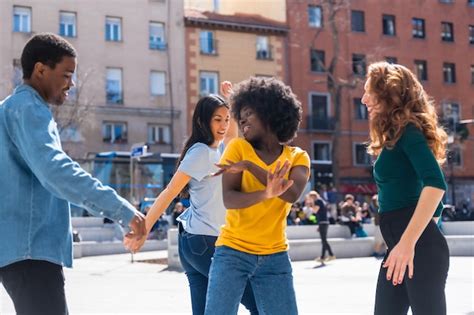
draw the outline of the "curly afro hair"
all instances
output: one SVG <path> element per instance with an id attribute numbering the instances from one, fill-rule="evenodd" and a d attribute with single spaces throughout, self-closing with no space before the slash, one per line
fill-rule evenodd
<path id="1" fill-rule="evenodd" d="M 286 143 L 295 138 L 300 123 L 302 119 L 302 113 L 301 104 L 297 99 L 296 95 L 292 92 L 291 88 L 279 80 L 272 78 L 252 77 L 247 80 L 241 82 L 237 86 L 231 100 L 232 105 L 231 110 L 234 117 L 240 122 L 240 112 L 244 107 L 253 109 L 261 121 L 267 127 L 275 134 L 281 143 Z"/>

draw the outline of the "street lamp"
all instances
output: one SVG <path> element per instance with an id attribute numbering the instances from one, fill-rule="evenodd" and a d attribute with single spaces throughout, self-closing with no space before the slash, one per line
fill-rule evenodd
<path id="1" fill-rule="evenodd" d="M 135 206 L 138 206 L 139 202 L 139 201 L 134 194 L 135 179 L 134 176 L 135 169 L 134 168 L 134 160 L 136 159 L 139 161 L 141 157 L 145 157 L 151 155 L 148 151 L 148 146 L 147 144 L 142 142 L 143 143 L 136 143 L 132 145 L 130 153 L 130 199 L 131 203 Z"/>

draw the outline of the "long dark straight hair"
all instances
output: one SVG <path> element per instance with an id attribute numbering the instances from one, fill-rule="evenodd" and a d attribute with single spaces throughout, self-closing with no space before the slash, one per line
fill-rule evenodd
<path id="1" fill-rule="evenodd" d="M 211 130 L 210 123 L 215 111 L 219 108 L 223 106 L 229 109 L 229 106 L 225 99 L 218 95 L 214 94 L 202 97 L 198 102 L 194 110 L 192 121 L 192 129 L 191 134 L 185 143 L 177 164 L 176 169 L 177 170 L 180 164 L 190 147 L 199 142 L 210 146 L 214 141 L 214 137 Z M 187 184 L 180 193 L 180 197 L 185 198 L 189 198 L 189 188 Z"/>

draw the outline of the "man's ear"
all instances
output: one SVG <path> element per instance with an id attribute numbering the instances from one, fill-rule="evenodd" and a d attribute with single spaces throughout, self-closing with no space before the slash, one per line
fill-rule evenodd
<path id="1" fill-rule="evenodd" d="M 43 76 L 47 66 L 41 62 L 36 62 L 34 66 L 33 73 L 33 74 L 38 76 L 41 77 Z"/>

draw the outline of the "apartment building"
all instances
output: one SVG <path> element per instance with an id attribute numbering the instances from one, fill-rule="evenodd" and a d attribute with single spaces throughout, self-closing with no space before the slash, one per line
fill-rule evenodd
<path id="1" fill-rule="evenodd" d="M 10 94 L 13 88 L 22 82 L 20 58 L 23 46 L 33 34 L 41 32 L 52 32 L 63 36 L 77 49 L 78 55 L 77 73 L 75 77 L 76 87 L 61 110 L 63 118 L 72 120 L 61 131 L 65 149 L 74 157 L 78 158 L 104 151 L 129 151 L 134 143 L 148 143 L 152 152 L 174 152 L 179 150 L 185 136 L 185 128 L 187 119 L 184 34 L 183 11 L 183 0 L 138 0 L 134 1 L 122 0 L 95 1 L 91 0 L 1 0 L 0 5 L 0 99 Z"/>
<path id="2" fill-rule="evenodd" d="M 312 158 L 314 183 L 330 183 L 333 179 L 333 162 L 337 157 L 340 182 L 339 191 L 355 193 L 375 193 L 371 172 L 371 158 L 366 154 L 364 142 L 368 140 L 368 115 L 365 107 L 361 102 L 363 83 L 369 62 L 384 60 L 405 65 L 415 72 L 427 91 L 435 99 L 441 119 L 447 123 L 447 127 L 457 121 L 474 117 L 474 1 L 468 0 L 397 1 L 381 0 L 362 0 L 340 1 L 338 6 L 331 8 L 329 0 L 287 0 L 287 21 L 289 28 L 289 81 L 295 92 L 302 100 L 306 118 L 296 143 L 308 150 Z M 449 185 L 446 202 L 460 204 L 465 201 L 474 199 L 474 131 L 471 125 L 471 135 L 461 143 L 457 140 L 449 146 L 452 156 L 444 169 Z M 337 65 L 332 75 L 342 88 L 339 115 L 327 85 L 327 71 L 334 56 L 336 56 Z M 337 36 L 330 25 L 333 18 L 338 31 Z M 336 124 L 340 124 L 338 139 L 335 139 Z M 335 152 L 332 147 L 334 143 L 338 144 Z"/>
<path id="3" fill-rule="evenodd" d="M 253 7 L 246 1 L 185 1 L 185 18 L 186 64 L 188 88 L 187 92 L 188 120 L 188 131 L 190 130 L 193 108 L 201 96 L 211 93 L 219 93 L 219 82 L 226 80 L 236 83 L 253 76 L 275 77 L 285 81 L 286 75 L 286 41 L 288 29 L 285 23 L 276 19 L 282 17 L 285 10 L 285 2 L 281 0 L 269 2 L 264 0 L 258 5 Z M 267 15 L 261 5 L 264 4 L 267 9 Z"/>

